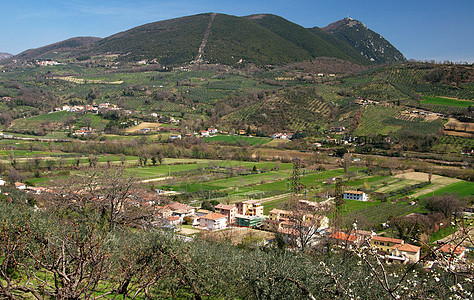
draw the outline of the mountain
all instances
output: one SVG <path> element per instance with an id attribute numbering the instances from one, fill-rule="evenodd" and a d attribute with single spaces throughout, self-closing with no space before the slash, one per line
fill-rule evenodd
<path id="1" fill-rule="evenodd" d="M 6 59 L 11 57 L 13 56 L 12 54 L 0 52 L 0 60 Z"/>
<path id="2" fill-rule="evenodd" d="M 112 36 L 95 43 L 89 52 L 94 54 L 108 52 L 122 55 L 121 59 L 126 61 L 153 60 L 166 65 L 188 63 L 195 60 L 234 65 L 246 61 L 260 65 L 271 64 L 285 64 L 289 62 L 311 59 L 311 55 L 307 51 L 288 41 L 260 25 L 245 18 L 221 14 L 212 14 L 208 13 L 146 24 Z"/>
<path id="3" fill-rule="evenodd" d="M 332 57 L 350 61 L 365 65 L 370 64 L 370 61 L 352 48 L 352 47 L 324 32 L 321 34 L 314 29 L 308 29 L 275 15 L 267 14 L 259 14 L 246 17 L 273 32 L 283 38 L 306 50 L 313 58 L 320 57 Z M 346 52 L 344 48 L 350 48 Z"/>
<path id="4" fill-rule="evenodd" d="M 364 56 L 370 60 L 378 64 L 383 63 L 401 62 L 406 60 L 402 53 L 398 50 L 384 38 L 377 33 L 369 29 L 362 22 L 349 18 L 345 18 L 322 28 L 322 30 L 332 35 L 338 39 L 347 43 Z"/>
<path id="5" fill-rule="evenodd" d="M 48 45 L 43 47 L 32 49 L 27 50 L 13 57 L 19 59 L 25 60 L 38 59 L 44 59 L 59 58 L 68 56 L 78 50 L 100 40 L 100 38 L 94 37 L 77 37 L 69 39 L 60 42 Z"/>
<path id="6" fill-rule="evenodd" d="M 28 50 L 14 57 L 19 60 L 91 57 L 112 54 L 118 55 L 117 61 L 130 62 L 144 61 L 159 63 L 163 65 L 180 65 L 192 62 L 197 63 L 205 62 L 232 65 L 251 63 L 259 66 L 272 65 L 282 65 L 325 57 L 335 58 L 366 66 L 377 63 L 394 62 L 404 60 L 403 55 L 378 34 L 368 29 L 360 22 L 352 20 L 346 25 L 346 19 L 332 24 L 322 30 L 316 27 L 308 29 L 275 15 L 263 14 L 240 17 L 222 14 L 206 13 L 145 24 L 102 39 L 89 37 L 81 37 L 71 39 L 36 49 Z M 361 45 L 371 45 L 372 48 L 360 50 Z"/>

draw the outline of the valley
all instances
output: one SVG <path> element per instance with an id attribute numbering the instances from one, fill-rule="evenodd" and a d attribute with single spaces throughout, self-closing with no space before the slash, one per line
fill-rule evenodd
<path id="1" fill-rule="evenodd" d="M 474 196 L 474 69 L 472 64 L 407 61 L 400 51 L 361 22 L 348 17 L 322 28 L 306 28 L 275 15 L 259 14 L 242 17 L 208 13 L 146 24 L 103 38 L 74 38 L 0 59 L 0 297 L 13 299 L 48 295 L 60 299 L 138 298 L 188 299 L 373 298 L 425 298 L 442 299 L 452 295 L 469 298 L 468 292 L 452 290 L 454 286 L 467 291 L 472 287 L 472 239 Z M 81 287 L 72 286 L 64 273 Z M 82 278 L 77 269 L 89 274 Z"/>

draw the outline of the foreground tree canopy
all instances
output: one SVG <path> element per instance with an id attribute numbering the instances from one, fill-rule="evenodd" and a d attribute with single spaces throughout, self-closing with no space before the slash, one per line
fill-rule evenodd
<path id="1" fill-rule="evenodd" d="M 105 226 L 100 211 L 89 210 L 87 219 L 74 213 L 69 214 L 59 213 L 56 207 L 42 210 L 36 210 L 26 205 L 1 201 L 0 206 L 0 296 L 6 299 L 36 298 L 77 299 L 124 298 L 218 299 L 225 298 L 252 299 L 304 299 L 363 298 L 367 299 L 384 298 L 418 298 L 447 299 L 451 297 L 469 298 L 472 290 L 472 277 L 443 270 L 425 271 L 417 265 L 403 266 L 384 266 L 366 249 L 348 252 L 327 244 L 324 251 L 291 252 L 272 245 L 265 246 L 249 243 L 237 247 L 198 239 L 191 242 L 184 242 L 175 235 L 156 230 L 131 230 L 121 226 Z"/>

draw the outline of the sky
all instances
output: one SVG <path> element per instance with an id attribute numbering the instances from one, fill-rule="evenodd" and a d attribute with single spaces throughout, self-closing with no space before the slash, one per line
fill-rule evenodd
<path id="1" fill-rule="evenodd" d="M 348 16 L 361 21 L 374 31 L 382 35 L 405 55 L 406 59 L 464 62 L 474 63 L 474 0 L 468 0 L 323 0 L 288 0 L 284 1 L 242 0 L 238 1 L 216 0 L 202 0 L 198 1 L 184 0 L 63 0 L 2 0 L 0 4 L 0 52 L 16 54 L 31 48 L 36 48 L 78 36 L 106 37 L 147 23 L 201 13 L 213 12 L 241 16 L 260 13 L 276 14 L 304 27 L 322 27 Z"/>

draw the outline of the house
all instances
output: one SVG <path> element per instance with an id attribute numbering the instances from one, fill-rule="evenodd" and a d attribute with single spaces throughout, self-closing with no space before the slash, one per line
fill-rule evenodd
<path id="1" fill-rule="evenodd" d="M 245 130 L 239 130 L 239 135 L 246 135 L 247 133 L 247 131 Z"/>
<path id="2" fill-rule="evenodd" d="M 20 182 L 16 182 L 14 183 L 15 187 L 16 188 L 20 190 L 25 190 L 26 188 L 26 184 Z"/>
<path id="3" fill-rule="evenodd" d="M 448 244 L 444 244 L 441 248 L 437 249 L 442 252 L 446 255 L 452 259 L 453 257 L 458 258 L 463 258 L 465 257 L 466 247 L 460 245 Z"/>
<path id="4" fill-rule="evenodd" d="M 256 216 L 263 216 L 263 208 L 262 204 L 255 200 L 247 200 L 249 201 L 240 202 L 236 203 L 237 211 L 237 213 L 241 215 Z"/>
<path id="5" fill-rule="evenodd" d="M 208 128 L 208 132 L 211 134 L 217 134 L 218 132 L 219 131 L 215 128 L 213 127 L 209 127 L 211 128 Z"/>
<path id="6" fill-rule="evenodd" d="M 195 212 L 195 208 L 192 207 L 182 203 L 174 202 L 174 203 L 164 206 L 168 208 L 172 211 L 172 215 L 174 216 L 178 216 L 182 218 L 183 218 L 186 216 L 193 215 Z"/>
<path id="7" fill-rule="evenodd" d="M 172 211 L 169 207 L 163 206 L 155 206 L 155 218 L 166 218 L 172 216 Z"/>
<path id="8" fill-rule="evenodd" d="M 178 216 L 171 216 L 166 218 L 168 225 L 178 225 L 182 223 L 183 219 Z"/>
<path id="9" fill-rule="evenodd" d="M 195 214 L 199 217 L 201 217 L 212 213 L 214 212 L 204 209 L 201 209 L 197 210 Z"/>
<path id="10" fill-rule="evenodd" d="M 269 214 L 269 218 L 264 220 L 263 226 L 264 230 L 277 231 L 282 233 L 291 234 L 287 229 L 290 229 L 294 231 L 299 231 L 295 228 L 302 226 L 308 228 L 314 228 L 314 230 L 321 230 L 327 228 L 329 225 L 329 220 L 327 216 L 318 215 L 314 215 L 310 213 L 307 213 L 303 215 L 295 216 L 294 212 L 285 210 L 276 209 L 272 209 Z"/>
<path id="11" fill-rule="evenodd" d="M 286 210 L 276 209 L 277 208 L 273 209 L 269 212 L 269 219 L 275 221 L 279 221 L 284 219 L 288 220 L 291 216 L 291 212 Z"/>
<path id="12" fill-rule="evenodd" d="M 6 181 L 0 178 L 0 186 L 4 186 L 6 183 Z"/>
<path id="13" fill-rule="evenodd" d="M 93 133 L 93 129 L 89 127 L 82 127 L 81 129 L 77 130 L 73 133 L 73 135 L 78 136 L 87 136 Z"/>
<path id="14" fill-rule="evenodd" d="M 47 188 L 43 187 L 27 187 L 26 190 L 27 191 L 38 195 L 49 191 Z"/>
<path id="15" fill-rule="evenodd" d="M 389 253 L 393 247 L 394 246 L 400 244 L 402 244 L 404 241 L 400 239 L 391 238 L 379 236 L 374 236 L 370 241 L 370 245 L 377 250 L 382 252 Z"/>
<path id="16" fill-rule="evenodd" d="M 343 199 L 348 200 L 367 201 L 368 201 L 368 199 L 367 194 L 361 191 L 357 191 L 349 190 L 344 192 Z"/>
<path id="17" fill-rule="evenodd" d="M 406 244 L 403 240 L 399 239 L 377 236 L 373 236 L 370 241 L 370 245 L 374 248 L 381 252 L 386 254 L 385 257 L 388 261 L 397 261 L 403 263 L 411 262 L 415 263 L 419 261 L 420 257 L 421 248 L 417 246 Z"/>
<path id="18" fill-rule="evenodd" d="M 227 216 L 228 218 L 227 223 L 230 224 L 234 223 L 235 221 L 235 217 L 237 213 L 237 208 L 235 205 L 231 205 L 219 204 L 215 206 L 215 210 L 220 213 Z"/>
<path id="19" fill-rule="evenodd" d="M 394 246 L 393 247 L 390 253 L 391 254 L 386 257 L 390 260 L 403 262 L 405 263 L 410 262 L 415 263 L 419 261 L 420 257 L 420 252 L 421 248 L 413 245 L 402 243 Z"/>
<path id="20" fill-rule="evenodd" d="M 276 209 L 277 208 L 270 210 L 268 218 L 264 220 L 263 224 L 263 228 L 264 230 L 273 231 L 279 231 L 285 228 L 291 227 L 290 226 L 291 221 L 290 223 L 291 212 L 286 210 Z"/>
<path id="21" fill-rule="evenodd" d="M 201 217 L 199 220 L 200 220 L 200 227 L 204 227 L 205 229 L 212 230 L 218 230 L 226 228 L 227 224 L 227 216 L 217 213 L 212 213 Z"/>
<path id="22" fill-rule="evenodd" d="M 360 244 L 362 240 L 361 236 L 351 233 L 346 233 L 338 231 L 334 231 L 329 237 L 331 239 L 335 242 L 339 244 L 355 245 L 359 245 Z"/>
<path id="23" fill-rule="evenodd" d="M 209 137 L 209 131 L 207 131 L 203 130 L 202 132 L 201 130 L 201 136 L 204 137 Z"/>
<path id="24" fill-rule="evenodd" d="M 172 140 L 172 141 L 177 139 L 181 139 L 183 137 L 180 135 L 172 135 L 170 136 L 170 140 Z"/>

